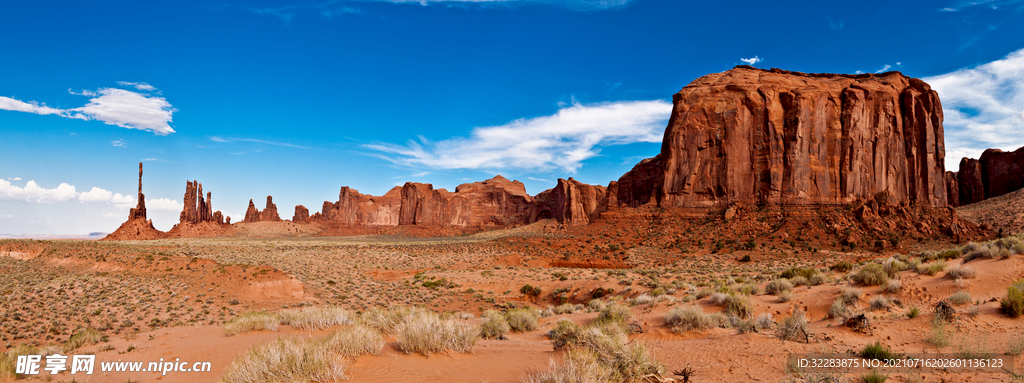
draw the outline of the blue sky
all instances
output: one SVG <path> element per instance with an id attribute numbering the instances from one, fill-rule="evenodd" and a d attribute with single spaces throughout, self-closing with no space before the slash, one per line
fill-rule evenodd
<path id="1" fill-rule="evenodd" d="M 0 234 L 110 232 L 123 221 L 134 202 L 137 162 L 145 162 L 145 191 L 155 225 L 164 231 L 176 223 L 186 180 L 197 179 L 213 194 L 214 207 L 240 220 L 250 197 L 259 204 L 272 194 L 284 219 L 298 203 L 317 211 L 325 200 L 334 201 L 341 185 L 377 196 L 406 181 L 427 182 L 446 189 L 499 174 L 524 182 L 531 195 L 552 187 L 555 179 L 571 176 L 588 183 L 608 184 L 640 160 L 658 153 L 673 93 L 697 77 L 745 63 L 808 72 L 856 73 L 895 70 L 936 84 L 945 106 L 949 167 L 965 155 L 977 157 L 985 147 L 1014 149 L 1024 142 L 1024 1 L 870 2 L 700 2 L 642 0 L 340 1 L 300 2 L 264 1 L 204 2 L 0 2 L 0 229 Z"/>

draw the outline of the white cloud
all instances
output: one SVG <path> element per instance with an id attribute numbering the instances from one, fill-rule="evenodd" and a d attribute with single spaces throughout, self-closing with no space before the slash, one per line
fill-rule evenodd
<path id="1" fill-rule="evenodd" d="M 1013 150 L 1024 145 L 1024 48 L 1009 54 L 1003 59 L 941 75 L 924 78 L 939 94 L 943 107 L 948 169 L 956 169 L 961 156 L 977 158 L 985 148 L 999 148 L 1005 150 Z"/>
<path id="2" fill-rule="evenodd" d="M 153 86 L 143 82 L 132 82 L 118 81 L 117 84 L 124 86 L 130 86 L 142 91 L 151 92 L 158 90 Z"/>
<path id="3" fill-rule="evenodd" d="M 119 193 L 114 193 L 94 186 L 89 191 L 78 193 L 73 185 L 63 183 L 52 189 L 43 188 L 33 180 L 28 181 L 25 187 L 15 186 L 6 180 L 0 179 L 0 201 L 12 201 L 47 204 L 77 200 L 83 203 L 101 202 L 110 203 L 120 208 L 136 206 L 135 198 L 130 195 L 123 195 Z"/>
<path id="4" fill-rule="evenodd" d="M 764 60 L 762 59 L 757 56 L 750 58 L 740 58 L 740 60 L 744 62 L 748 65 L 754 65 Z"/>
<path id="5" fill-rule="evenodd" d="M 511 169 L 548 170 L 557 168 L 574 173 L 584 160 L 597 156 L 603 146 L 641 142 L 660 142 L 672 107 L 668 101 L 654 100 L 650 101 L 625 101 L 584 105 L 576 103 L 561 109 L 554 115 L 515 120 L 505 125 L 475 128 L 469 138 L 457 137 L 433 143 L 420 136 L 420 142 L 410 141 L 407 145 L 373 144 L 364 147 L 387 154 L 379 156 L 399 165 L 440 169 Z"/>
<path id="6" fill-rule="evenodd" d="M 250 142 L 271 145 L 288 147 L 302 149 L 314 149 L 316 148 L 302 146 L 288 143 L 271 141 L 262 140 L 258 139 L 244 138 L 224 138 L 217 136 L 213 136 L 209 139 L 214 142 L 224 143 L 245 142 Z M 262 151 L 261 149 L 256 152 Z"/>
<path id="7" fill-rule="evenodd" d="M 107 124 L 126 128 L 150 131 L 160 135 L 165 135 L 176 132 L 168 125 L 172 120 L 172 114 L 176 111 L 165 98 L 116 88 L 102 88 L 96 91 L 86 91 L 76 92 L 69 90 L 70 94 L 92 97 L 85 106 L 69 109 L 58 109 L 32 102 L 26 102 L 6 97 L 0 97 L 0 109 L 46 115 L 52 114 L 68 118 L 102 121 Z M 137 89 L 151 91 L 157 89 L 145 83 L 134 83 L 118 82 L 122 85 L 132 86 Z"/>
<path id="8" fill-rule="evenodd" d="M 126 147 L 126 142 L 122 139 L 117 139 L 119 140 L 112 141 L 112 145 L 115 147 Z"/>
<path id="9" fill-rule="evenodd" d="M 891 67 L 891 65 L 887 64 L 885 64 L 882 68 L 874 72 L 877 73 L 882 73 L 889 70 Z"/>
<path id="10" fill-rule="evenodd" d="M 7 178 L 7 180 L 19 181 L 23 179 L 20 177 L 14 177 L 12 178 Z"/>
<path id="11" fill-rule="evenodd" d="M 175 200 L 164 198 L 159 198 L 155 199 L 146 199 L 146 206 L 148 210 L 180 211 L 183 209 L 183 205 Z"/>
<path id="12" fill-rule="evenodd" d="M 376 1 L 395 3 L 407 3 L 418 4 L 426 6 L 432 3 L 441 4 L 463 3 L 464 4 L 545 4 L 561 6 L 575 10 L 600 10 L 621 7 L 630 4 L 634 0 L 378 0 Z"/>
<path id="13" fill-rule="evenodd" d="M 939 10 L 945 12 L 956 12 L 976 6 L 981 6 L 993 9 L 998 9 L 1003 6 L 1008 5 L 1013 5 L 1022 2 L 1022 0 L 959 0 L 948 6 Z"/>

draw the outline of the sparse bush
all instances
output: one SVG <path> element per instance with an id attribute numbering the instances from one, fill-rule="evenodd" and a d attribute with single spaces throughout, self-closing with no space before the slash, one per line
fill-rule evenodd
<path id="1" fill-rule="evenodd" d="M 851 262 L 846 261 L 842 261 L 830 267 L 830 269 L 837 272 L 844 273 L 848 272 L 852 270 L 854 266 Z"/>
<path id="2" fill-rule="evenodd" d="M 250 312 L 234 317 L 223 325 L 225 335 L 230 336 L 252 331 L 264 330 L 277 331 L 281 320 L 279 316 L 272 313 L 261 311 Z"/>
<path id="3" fill-rule="evenodd" d="M 12 380 L 20 378 L 16 373 L 16 363 L 18 356 L 29 355 L 49 355 L 41 352 L 35 347 L 23 344 L 8 350 L 0 356 L 0 379 L 8 379 Z"/>
<path id="4" fill-rule="evenodd" d="M 865 358 L 871 360 L 885 360 L 892 359 L 896 356 L 891 349 L 881 344 L 880 340 L 875 342 L 875 343 L 867 345 L 861 350 L 860 355 Z"/>
<path id="5" fill-rule="evenodd" d="M 807 327 L 808 323 L 806 319 L 803 311 L 798 310 L 779 323 L 776 329 L 776 334 L 780 339 L 787 340 L 798 340 L 802 337 L 805 342 L 808 341 L 807 334 Z"/>
<path id="6" fill-rule="evenodd" d="M 712 294 L 709 299 L 709 303 L 716 305 L 722 305 L 726 303 L 730 296 L 726 293 L 721 292 L 717 292 Z"/>
<path id="7" fill-rule="evenodd" d="M 895 258 L 889 258 L 884 261 L 882 265 L 885 271 L 889 278 L 895 277 L 897 273 L 906 269 L 907 265 L 899 260 Z"/>
<path id="8" fill-rule="evenodd" d="M 808 285 L 812 286 L 816 286 L 824 284 L 829 282 L 829 278 L 827 275 L 818 273 L 820 274 L 815 274 L 815 275 L 808 279 Z"/>
<path id="9" fill-rule="evenodd" d="M 808 283 L 808 279 L 802 276 L 797 275 L 790 279 L 790 283 L 791 282 L 793 286 L 800 286 L 807 285 Z"/>
<path id="10" fill-rule="evenodd" d="M 779 301 L 784 303 L 787 302 L 791 301 L 793 299 L 794 295 L 791 290 L 786 290 L 778 294 Z"/>
<path id="11" fill-rule="evenodd" d="M 510 331 L 510 327 L 504 315 L 493 310 L 488 310 L 483 313 L 484 322 L 480 326 L 481 337 L 487 339 L 496 338 L 505 335 Z"/>
<path id="12" fill-rule="evenodd" d="M 787 279 L 775 279 L 768 283 L 765 288 L 765 292 L 769 294 L 777 294 L 783 291 L 790 290 L 794 287 L 791 281 Z"/>
<path id="13" fill-rule="evenodd" d="M 875 296 L 869 301 L 869 305 L 872 310 L 887 310 L 892 303 L 892 301 L 890 298 L 883 296 Z"/>
<path id="14" fill-rule="evenodd" d="M 568 319 L 560 319 L 557 323 L 554 329 L 551 330 L 548 335 L 552 340 L 553 345 L 556 350 L 566 346 L 579 343 L 582 339 L 582 335 L 580 327 Z"/>
<path id="15" fill-rule="evenodd" d="M 1007 288 L 1007 295 L 1003 297 L 1000 303 L 1000 307 L 1002 312 L 1015 318 L 1024 315 L 1024 279 L 1017 281 Z"/>
<path id="16" fill-rule="evenodd" d="M 430 312 L 428 309 L 412 306 L 391 306 L 386 308 L 380 307 L 375 307 L 363 313 L 362 317 L 362 321 L 366 324 L 386 334 L 394 334 L 397 328 L 406 318 Z"/>
<path id="17" fill-rule="evenodd" d="M 666 324 L 673 332 L 682 333 L 687 331 L 708 329 L 716 325 L 709 316 L 705 314 L 701 308 L 697 306 L 684 306 L 674 308 L 667 313 L 665 318 Z"/>
<path id="18" fill-rule="evenodd" d="M 602 310 L 596 319 L 596 323 L 610 323 L 625 324 L 631 317 L 631 313 L 628 307 L 614 303 L 610 303 L 604 310 Z"/>
<path id="19" fill-rule="evenodd" d="M 599 361 L 597 354 L 587 349 L 572 349 L 564 356 L 562 364 L 558 364 L 551 360 L 548 370 L 529 370 L 521 379 L 521 383 L 574 383 L 593 382 L 597 383 L 614 382 L 618 375 L 612 367 Z"/>
<path id="20" fill-rule="evenodd" d="M 538 325 L 539 315 L 535 310 L 528 308 L 521 308 L 509 310 L 504 314 L 511 330 L 515 332 L 521 332 L 532 331 L 536 329 Z"/>
<path id="21" fill-rule="evenodd" d="M 828 314 L 830 318 L 844 318 L 850 313 L 842 298 L 837 298 L 830 307 Z"/>
<path id="22" fill-rule="evenodd" d="M 730 295 L 726 302 L 725 312 L 730 315 L 733 315 L 740 318 L 749 318 L 753 313 L 753 303 L 749 297 L 737 294 L 735 295 Z"/>
<path id="23" fill-rule="evenodd" d="M 861 376 L 861 380 L 865 383 L 883 383 L 887 381 L 888 375 L 883 374 L 876 372 L 871 373 L 867 374 Z"/>
<path id="24" fill-rule="evenodd" d="M 912 319 L 920 315 L 920 308 L 916 306 L 912 306 L 908 311 L 907 314 L 908 318 Z"/>
<path id="25" fill-rule="evenodd" d="M 902 284 L 900 280 L 896 279 L 889 279 L 882 287 L 882 291 L 886 293 L 893 294 L 898 293 L 902 288 Z"/>
<path id="26" fill-rule="evenodd" d="M 938 316 L 935 316 L 931 322 L 931 334 L 928 340 L 928 342 L 940 348 L 945 347 L 949 344 L 949 335 L 946 329 L 946 324 L 945 320 Z"/>
<path id="27" fill-rule="evenodd" d="M 946 263 L 943 261 L 935 261 L 937 262 L 927 264 L 923 264 L 918 266 L 916 271 L 920 274 L 928 275 L 932 276 L 946 269 Z"/>
<path id="28" fill-rule="evenodd" d="M 593 299 L 588 302 L 587 307 L 589 310 L 594 311 L 598 311 L 603 310 L 606 306 L 605 302 L 599 299 Z"/>
<path id="29" fill-rule="evenodd" d="M 774 323 L 771 313 L 763 313 L 757 317 L 755 321 L 756 327 L 759 329 L 769 329 Z"/>
<path id="30" fill-rule="evenodd" d="M 843 288 L 840 293 L 840 298 L 842 299 L 843 303 L 849 306 L 852 305 L 856 305 L 860 301 L 863 294 L 861 290 L 854 288 Z"/>
<path id="31" fill-rule="evenodd" d="M 972 268 L 965 266 L 952 266 L 947 271 L 947 276 L 954 279 L 970 279 L 976 277 L 976 271 Z"/>
<path id="32" fill-rule="evenodd" d="M 964 291 L 959 291 L 949 296 L 948 300 L 955 304 L 959 305 L 963 305 L 967 303 L 971 302 L 972 298 L 968 292 Z"/>
<path id="33" fill-rule="evenodd" d="M 1007 354 L 1016 356 L 1024 353 L 1024 336 L 1018 335 L 1013 335 L 1007 344 Z"/>
<path id="34" fill-rule="evenodd" d="M 859 270 L 850 276 L 852 281 L 870 286 L 876 285 L 880 285 L 886 282 L 889 278 L 888 274 L 883 266 L 875 263 L 870 263 L 860 268 Z"/>

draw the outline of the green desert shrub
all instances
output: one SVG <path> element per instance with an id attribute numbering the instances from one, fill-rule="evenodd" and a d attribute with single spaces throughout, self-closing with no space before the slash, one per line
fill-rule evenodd
<path id="1" fill-rule="evenodd" d="M 874 360 L 882 360 L 893 359 L 895 355 L 890 348 L 882 345 L 880 341 L 876 341 L 875 343 L 866 345 L 861 351 L 860 354 L 863 358 Z"/>
<path id="2" fill-rule="evenodd" d="M 523 332 L 535 330 L 538 326 L 539 314 L 536 310 L 529 308 L 519 308 L 506 311 L 505 316 L 511 330 L 515 332 Z"/>
<path id="3" fill-rule="evenodd" d="M 933 276 L 942 271 L 946 269 L 946 263 L 940 260 L 932 263 L 922 264 L 918 266 L 916 272 L 920 274 Z"/>
<path id="4" fill-rule="evenodd" d="M 570 320 L 562 318 L 558 321 L 553 329 L 548 334 L 551 339 L 555 349 L 559 349 L 571 345 L 580 343 L 582 339 L 582 332 L 581 328 Z"/>
<path id="5" fill-rule="evenodd" d="M 1007 295 L 1003 297 L 1000 303 L 1000 308 L 1002 312 L 1015 318 L 1024 315 L 1024 279 L 1017 281 L 1007 288 Z"/>
<path id="6" fill-rule="evenodd" d="M 262 311 L 255 311 L 242 314 L 235 317 L 225 323 L 223 327 L 226 336 L 231 336 L 252 331 L 264 330 L 277 331 L 281 321 L 280 316 L 276 314 Z"/>
<path id="7" fill-rule="evenodd" d="M 493 310 L 488 310 L 483 313 L 484 322 L 480 326 L 481 337 L 487 339 L 496 338 L 506 334 L 510 331 L 510 326 L 504 315 Z"/>
<path id="8" fill-rule="evenodd" d="M 885 269 L 882 265 L 875 263 L 870 263 L 863 266 L 856 272 L 851 275 L 851 280 L 855 282 L 870 286 L 884 284 L 889 278 L 889 276 Z"/>
<path id="9" fill-rule="evenodd" d="M 792 314 L 783 319 L 776 327 L 776 334 L 780 339 L 787 340 L 802 340 L 807 341 L 806 337 L 808 324 L 804 312 L 797 310 Z"/>
<path id="10" fill-rule="evenodd" d="M 596 323 L 612 323 L 625 324 L 631 317 L 631 312 L 629 307 L 615 303 L 611 303 L 603 310 L 600 313 L 596 319 Z"/>
<path id="11" fill-rule="evenodd" d="M 751 317 L 754 311 L 753 304 L 750 298 L 746 296 L 738 294 L 730 295 L 725 304 L 725 311 L 728 315 L 732 315 L 743 319 Z"/>

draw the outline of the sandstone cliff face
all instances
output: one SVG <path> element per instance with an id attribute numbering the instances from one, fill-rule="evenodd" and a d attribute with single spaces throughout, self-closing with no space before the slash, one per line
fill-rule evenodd
<path id="1" fill-rule="evenodd" d="M 1012 152 L 1004 152 L 998 149 L 989 149 L 983 152 L 980 159 L 963 158 L 960 163 L 959 170 L 956 174 L 959 191 L 959 205 L 967 205 L 987 199 L 1004 195 L 1024 187 L 1024 146 Z"/>
<path id="2" fill-rule="evenodd" d="M 135 208 L 131 208 L 129 214 L 128 220 L 141 219 L 146 221 L 147 215 L 145 204 L 145 198 L 142 192 L 142 183 L 143 169 L 143 165 L 140 161 L 139 166 L 138 198 L 137 207 Z"/>
<path id="3" fill-rule="evenodd" d="M 545 218 L 554 218 L 560 222 L 572 226 L 585 225 L 598 218 L 600 213 L 609 209 L 607 188 L 600 186 L 585 184 L 570 178 L 568 180 L 558 179 L 556 187 L 540 193 L 535 198 L 536 202 L 532 209 L 530 223 Z"/>
<path id="4" fill-rule="evenodd" d="M 557 218 L 572 223 L 589 221 L 608 208 L 608 201 L 604 187 L 587 185 L 574 180 L 560 180 L 560 189 L 572 188 L 572 191 L 563 190 L 557 193 L 551 191 L 543 192 L 539 195 L 549 196 L 542 202 L 530 196 L 521 182 L 509 180 L 499 175 L 489 180 L 459 185 L 453 193 L 443 189 L 434 189 L 432 185 L 421 183 L 407 183 L 401 187 L 397 187 L 380 197 L 364 195 L 348 187 L 341 187 L 338 202 L 324 202 L 322 212 L 309 218 L 309 222 L 319 222 L 343 225 L 369 225 L 374 226 L 419 225 L 464 227 L 503 226 L 530 223 L 542 218 Z"/>
<path id="5" fill-rule="evenodd" d="M 265 207 L 263 211 L 259 211 L 254 205 L 253 201 L 250 199 L 248 207 L 243 221 L 249 223 L 256 222 L 273 222 L 282 221 L 277 211 L 277 207 L 272 201 L 272 196 L 267 196 L 267 199 Z"/>
<path id="6" fill-rule="evenodd" d="M 947 204 L 941 107 L 938 96 L 926 83 L 895 72 L 859 75 L 806 74 L 773 69 L 769 71 L 742 66 L 725 72 L 708 75 L 693 81 L 673 97 L 674 107 L 659 156 L 642 162 L 618 181 L 617 199 L 621 205 L 636 206 L 654 201 L 662 206 L 714 208 L 734 203 L 802 205 L 839 204 L 887 193 L 894 201 L 940 206 Z"/>
<path id="7" fill-rule="evenodd" d="M 297 205 L 293 215 L 292 222 L 297 223 L 305 223 L 309 222 L 310 217 L 309 216 L 309 211 L 305 206 L 301 205 Z"/>

